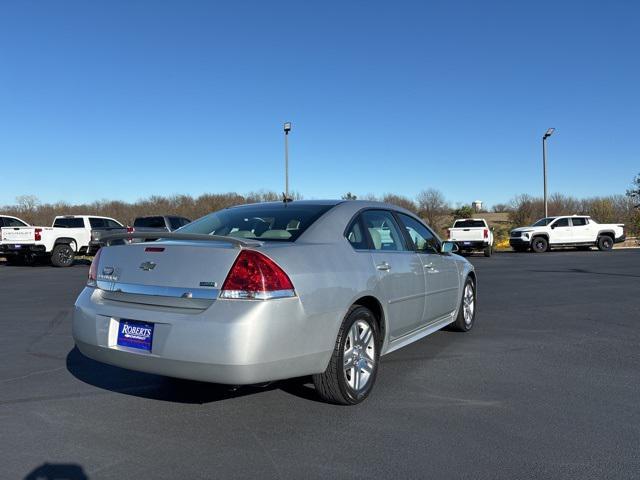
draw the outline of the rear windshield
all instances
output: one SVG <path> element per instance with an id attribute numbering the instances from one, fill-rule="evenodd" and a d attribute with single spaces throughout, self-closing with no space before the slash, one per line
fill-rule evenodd
<path id="1" fill-rule="evenodd" d="M 57 218 L 54 222 L 53 227 L 68 228 L 84 228 L 84 222 L 83 218 Z"/>
<path id="2" fill-rule="evenodd" d="M 170 217 L 168 218 L 171 229 L 175 230 L 191 222 L 187 219 L 182 217 Z"/>
<path id="3" fill-rule="evenodd" d="M 146 217 L 136 218 L 134 222 L 134 227 L 153 228 L 165 228 L 165 223 L 164 218 L 160 216 L 154 217 Z"/>
<path id="4" fill-rule="evenodd" d="M 212 213 L 193 222 L 181 228 L 178 232 L 185 233 L 209 234 L 251 239 L 258 239 L 262 241 L 294 241 L 312 224 L 334 205 L 310 204 L 284 204 L 278 205 L 274 204 L 252 205 L 231 208 Z"/>
<path id="5" fill-rule="evenodd" d="M 457 220 L 454 224 L 454 228 L 468 228 L 485 227 L 485 223 L 481 220 Z"/>
<path id="6" fill-rule="evenodd" d="M 20 227 L 27 226 L 27 224 L 17 219 L 9 217 L 4 217 L 0 218 L 0 226 L 2 226 L 4 220 L 4 226 L 7 227 Z"/>

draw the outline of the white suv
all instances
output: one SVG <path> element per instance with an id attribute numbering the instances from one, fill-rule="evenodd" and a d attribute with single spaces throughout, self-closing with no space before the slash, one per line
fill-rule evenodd
<path id="1" fill-rule="evenodd" d="M 539 220 L 529 227 L 522 227 L 512 230 L 510 234 L 510 246 L 517 251 L 525 251 L 529 249 L 537 253 L 546 252 L 552 247 L 577 247 L 583 249 L 588 249 L 592 246 L 596 246 L 601 251 L 611 250 L 614 244 L 625 241 L 624 224 L 599 224 L 588 216 L 573 215 L 569 216 L 548 217 Z"/>

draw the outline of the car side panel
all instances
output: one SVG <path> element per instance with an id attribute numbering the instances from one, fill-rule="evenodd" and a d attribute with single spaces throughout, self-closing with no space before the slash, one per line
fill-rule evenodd
<path id="1" fill-rule="evenodd" d="M 349 308 L 357 299 L 367 295 L 376 296 L 379 280 L 370 251 L 355 251 L 344 237 L 335 243 L 319 244 L 267 244 L 260 251 L 273 259 L 289 276 L 300 299 L 305 314 L 309 320 L 300 329 L 299 341 L 304 344 L 308 344 L 310 348 L 322 350 L 333 349 L 339 328 Z M 387 319 L 386 303 L 378 298 Z"/>

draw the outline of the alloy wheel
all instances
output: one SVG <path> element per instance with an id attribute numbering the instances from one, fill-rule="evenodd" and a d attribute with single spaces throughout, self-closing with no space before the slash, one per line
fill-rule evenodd
<path id="1" fill-rule="evenodd" d="M 357 393 L 361 392 L 365 390 L 370 380 L 375 367 L 376 349 L 374 333 L 371 325 L 363 320 L 356 320 L 352 325 L 345 340 L 343 355 L 344 366 L 343 366 L 345 379 L 349 387 Z"/>
<path id="2" fill-rule="evenodd" d="M 463 299 L 463 314 L 465 323 L 467 326 L 471 325 L 474 316 L 475 306 L 475 298 L 472 285 L 468 283 L 465 287 Z"/>

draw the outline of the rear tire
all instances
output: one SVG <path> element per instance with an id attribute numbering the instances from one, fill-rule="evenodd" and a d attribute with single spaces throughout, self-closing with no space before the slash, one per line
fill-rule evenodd
<path id="1" fill-rule="evenodd" d="M 449 325 L 450 329 L 455 331 L 466 332 L 470 331 L 474 326 L 476 310 L 476 298 L 475 283 L 472 277 L 467 277 L 463 290 L 457 317 L 453 323 Z"/>
<path id="2" fill-rule="evenodd" d="M 598 237 L 597 244 L 598 249 L 601 251 L 610 251 L 613 247 L 614 242 L 612 238 L 610 236 L 606 235 L 601 235 L 603 236 Z"/>
<path id="3" fill-rule="evenodd" d="M 327 402 L 344 405 L 353 405 L 361 402 L 371 393 L 377 374 L 381 344 L 378 324 L 374 315 L 368 308 L 358 305 L 353 305 L 349 310 L 339 330 L 334 349 L 328 367 L 324 373 L 313 375 L 313 382 L 319 396 Z"/>
<path id="4" fill-rule="evenodd" d="M 51 262 L 53 266 L 58 267 L 68 267 L 72 265 L 74 261 L 75 257 L 75 252 L 70 245 L 66 244 L 59 244 L 54 246 L 51 256 Z"/>
<path id="5" fill-rule="evenodd" d="M 532 240 L 531 247 L 534 253 L 542 253 L 548 251 L 549 247 L 547 239 L 545 237 L 537 236 L 539 237 L 534 237 Z"/>
<path id="6" fill-rule="evenodd" d="M 492 254 L 492 246 L 490 245 L 486 247 L 485 247 L 483 252 L 485 257 L 490 257 Z"/>

